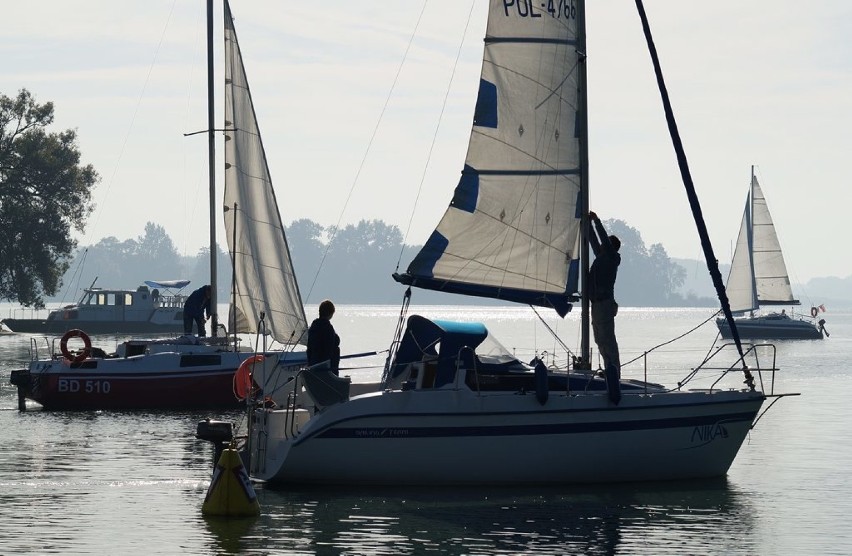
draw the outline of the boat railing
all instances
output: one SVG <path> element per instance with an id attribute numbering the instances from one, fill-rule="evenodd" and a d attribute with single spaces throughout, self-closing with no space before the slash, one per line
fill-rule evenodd
<path id="1" fill-rule="evenodd" d="M 292 380 L 284 386 L 289 387 L 292 383 L 292 388 L 288 391 L 286 399 L 284 431 L 286 438 L 293 438 L 298 432 L 297 423 L 295 413 L 298 406 L 299 382 L 301 375 L 307 369 L 301 369 Z"/>
<path id="2" fill-rule="evenodd" d="M 754 377 L 756 373 L 759 384 L 760 390 L 770 395 L 774 394 L 774 389 L 777 355 L 776 345 L 772 344 L 741 344 L 744 349 L 741 358 L 734 343 L 726 343 L 715 347 L 707 357 L 682 380 L 678 382 L 678 389 L 683 387 L 703 371 L 711 371 L 719 374 L 710 386 L 710 391 L 717 389 L 720 382 L 732 373 L 743 373 L 746 377 L 746 383 L 749 376 Z M 714 367 L 713 362 L 720 360 L 733 352 L 734 362 Z M 764 375 L 768 375 L 767 382 L 764 382 Z M 644 369 L 647 377 L 647 362 Z M 769 366 L 764 365 L 769 361 Z M 768 384 L 768 393 L 766 389 Z"/>
<path id="3" fill-rule="evenodd" d="M 158 299 L 159 299 L 159 308 L 182 308 L 186 300 L 186 296 L 178 295 L 160 295 Z"/>
<path id="4" fill-rule="evenodd" d="M 248 403 L 249 415 L 253 415 L 251 422 L 252 430 L 249 436 L 255 440 L 251 444 L 251 455 L 250 466 L 252 474 L 265 472 L 266 454 L 268 446 L 270 425 L 269 420 L 272 411 L 282 411 L 282 410 L 271 410 L 265 406 L 265 397 L 252 399 Z M 283 410 L 284 422 L 282 430 L 286 439 L 294 438 L 298 432 L 298 427 L 295 413 L 298 407 L 297 399 L 299 386 L 299 378 L 303 368 L 295 377 L 276 389 L 286 388 L 287 391 Z"/>
<path id="5" fill-rule="evenodd" d="M 255 441 L 250 443 L 252 449 L 250 452 L 250 473 L 263 473 L 265 469 L 267 445 L 269 436 L 268 431 L 269 426 L 268 421 L 269 413 L 266 411 L 255 411 L 252 422 L 253 430 L 250 432 L 249 437 L 253 435 Z"/>
<path id="6" fill-rule="evenodd" d="M 38 309 L 31 307 L 18 307 L 10 308 L 8 312 L 8 318 L 19 320 L 47 320 L 51 311 L 57 310 L 63 308 L 65 304 L 51 304 L 42 309 Z"/>
<path id="7" fill-rule="evenodd" d="M 43 346 L 48 355 L 51 359 L 55 358 L 57 353 L 56 346 L 57 338 L 50 339 L 46 336 L 30 336 L 30 356 L 32 361 L 37 361 L 42 359 L 40 352 L 40 345 L 43 341 Z"/>

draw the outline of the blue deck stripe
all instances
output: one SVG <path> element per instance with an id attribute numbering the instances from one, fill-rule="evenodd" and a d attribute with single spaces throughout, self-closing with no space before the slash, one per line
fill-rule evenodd
<path id="1" fill-rule="evenodd" d="M 608 422 L 546 424 L 534 425 L 512 425 L 461 427 L 412 427 L 408 426 L 390 427 L 367 427 L 333 426 L 315 435 L 318 438 L 330 439 L 389 438 L 421 438 L 466 437 L 517 436 L 613 432 L 632 431 L 703 426 L 741 422 L 752 422 L 757 412 L 728 413 L 705 416 Z M 296 444 L 300 443 L 306 439 L 301 438 Z"/>

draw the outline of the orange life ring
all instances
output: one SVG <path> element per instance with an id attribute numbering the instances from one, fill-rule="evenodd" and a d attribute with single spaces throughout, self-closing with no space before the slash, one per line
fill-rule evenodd
<path id="1" fill-rule="evenodd" d="M 264 361 L 265 356 L 258 354 L 248 358 L 241 363 L 233 378 L 233 385 L 234 393 L 238 400 L 244 400 L 249 394 L 253 385 L 253 375 L 250 369 L 255 363 Z"/>
<path id="2" fill-rule="evenodd" d="M 60 348 L 63 356 L 72 363 L 77 363 L 81 362 L 91 355 L 91 342 L 89 336 L 83 331 L 79 329 L 71 329 L 66 332 L 61 339 Z M 68 350 L 67 344 L 69 339 L 76 337 L 82 339 L 85 348 L 75 356 Z"/>
<path id="3" fill-rule="evenodd" d="M 817 317 L 818 313 L 819 312 L 817 307 L 811 307 L 810 311 L 811 317 Z"/>

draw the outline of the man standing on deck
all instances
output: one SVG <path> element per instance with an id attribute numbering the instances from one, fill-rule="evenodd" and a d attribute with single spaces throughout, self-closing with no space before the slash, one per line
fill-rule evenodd
<path id="1" fill-rule="evenodd" d="M 197 324 L 198 334 L 199 337 L 206 337 L 205 321 L 211 316 L 210 302 L 211 298 L 211 285 L 205 285 L 195 291 L 186 299 L 183 310 L 184 334 L 188 335 L 192 334 L 193 323 Z"/>
<path id="2" fill-rule="evenodd" d="M 587 292 L 591 305 L 591 317 L 594 338 L 603 361 L 605 371 L 614 370 L 614 379 L 620 379 L 620 362 L 618 346 L 615 334 L 615 324 L 614 320 L 618 310 L 618 306 L 614 298 L 614 286 L 621 257 L 619 253 L 621 242 L 615 235 L 608 235 L 599 218 L 594 212 L 589 212 L 589 218 L 592 229 L 588 235 L 591 247 L 596 257 L 591 266 L 589 275 L 590 281 Z"/>
<path id="3" fill-rule="evenodd" d="M 340 345 L 340 339 L 330 321 L 335 311 L 335 307 L 331 300 L 325 300 L 319 304 L 319 318 L 315 319 L 309 327 L 307 345 L 307 357 L 309 366 L 326 363 L 323 368 L 327 368 L 335 375 L 339 375 Z"/>

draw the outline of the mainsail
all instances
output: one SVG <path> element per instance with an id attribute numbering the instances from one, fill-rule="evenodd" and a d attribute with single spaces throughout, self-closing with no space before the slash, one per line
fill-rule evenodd
<path id="1" fill-rule="evenodd" d="M 576 14 L 569 2 L 559 3 L 559 10 L 541 10 L 523 1 L 511 6 L 501 0 L 491 0 L 480 84 L 465 166 L 451 202 L 436 229 L 403 275 L 394 275 L 397 280 L 417 287 L 553 307 L 564 316 L 577 292 L 580 266 L 581 116 L 584 82 L 579 73 L 584 53 L 578 51 L 578 27 Z"/>
<path id="2" fill-rule="evenodd" d="M 761 305 L 798 305 L 799 301 L 794 299 L 787 270 L 777 235 L 767 203 L 756 176 L 752 173 L 751 186 L 735 251 L 727 287 L 732 311 L 749 311 L 757 309 Z"/>
<path id="3" fill-rule="evenodd" d="M 230 309 L 229 322 L 233 328 L 236 313 L 235 333 L 256 333 L 263 312 L 266 332 L 281 343 L 306 343 L 306 319 L 273 187 L 229 6 L 225 1 L 225 185 L 224 189 L 225 225 L 229 249 L 235 260 L 235 300 Z"/>

